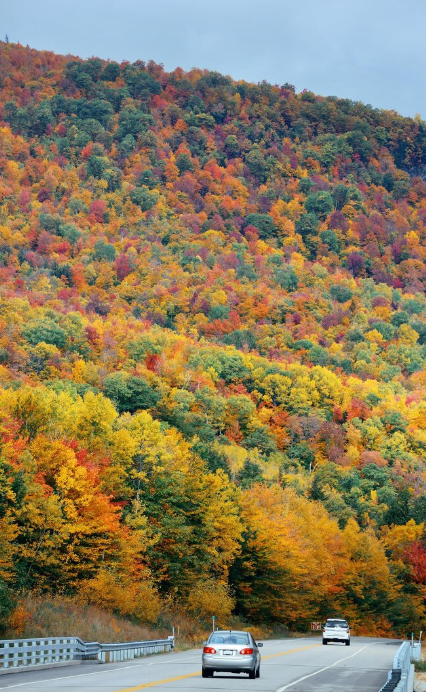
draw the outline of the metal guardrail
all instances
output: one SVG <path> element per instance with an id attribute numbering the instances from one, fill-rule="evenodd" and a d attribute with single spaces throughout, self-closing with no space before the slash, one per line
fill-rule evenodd
<path id="1" fill-rule="evenodd" d="M 174 648 L 174 637 L 170 635 L 167 639 L 124 643 L 102 644 L 95 642 L 86 644 L 86 653 L 82 656 L 86 661 L 95 658 L 105 663 L 132 659 L 154 654 L 167 652 Z"/>
<path id="2" fill-rule="evenodd" d="M 85 645 L 79 638 L 71 637 L 63 637 L 59 638 L 45 638 L 14 640 L 4 640 L 0 641 L 0 667 L 5 668 L 63 662 L 77 660 L 81 659 L 84 653 Z"/>
<path id="3" fill-rule="evenodd" d="M 388 674 L 388 679 L 384 686 L 378 692 L 413 692 L 412 681 L 413 677 L 412 672 L 412 661 L 417 660 L 417 644 L 412 645 L 407 641 L 400 646 L 394 657 L 392 669 Z"/>
<path id="4" fill-rule="evenodd" d="M 76 637 L 44 638 L 15 640 L 0 640 L 0 669 L 61 663 L 69 661 L 96 660 L 106 663 L 116 661 L 123 661 L 158 653 L 169 652 L 174 646 L 174 637 L 169 635 L 168 639 L 104 644 L 96 642 L 85 643 L 80 638 Z"/>

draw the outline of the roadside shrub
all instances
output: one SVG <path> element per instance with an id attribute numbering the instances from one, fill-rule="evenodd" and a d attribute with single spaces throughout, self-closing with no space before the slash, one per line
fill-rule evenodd
<path id="1" fill-rule="evenodd" d="M 147 581 L 130 582 L 129 580 L 122 580 L 109 572 L 101 570 L 94 578 L 80 584 L 80 596 L 88 602 L 110 612 L 114 612 L 124 616 L 134 617 L 139 622 L 155 623 L 161 610 L 161 602 L 158 594 L 151 582 Z"/>

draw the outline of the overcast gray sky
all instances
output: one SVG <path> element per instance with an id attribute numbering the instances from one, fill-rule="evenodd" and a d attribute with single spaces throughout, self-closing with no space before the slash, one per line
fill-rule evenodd
<path id="1" fill-rule="evenodd" d="M 0 0 L 0 31 L 12 41 L 37 48 L 84 57 L 96 56 L 118 60 L 152 59 L 165 65 L 166 69 L 200 67 L 219 71 L 235 78 L 256 82 L 264 79 L 276 84 L 293 83 L 299 91 L 306 88 L 323 95 L 334 95 L 363 101 L 377 107 L 393 109 L 410 116 L 420 113 L 426 120 L 426 50 L 424 37 L 426 28 L 426 0 Z"/>

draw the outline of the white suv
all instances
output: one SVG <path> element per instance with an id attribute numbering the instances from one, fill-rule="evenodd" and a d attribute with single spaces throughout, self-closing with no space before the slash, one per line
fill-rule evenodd
<path id="1" fill-rule="evenodd" d="M 323 637 L 322 641 L 323 645 L 327 645 L 330 641 L 343 643 L 347 646 L 350 646 L 350 629 L 346 620 L 340 619 L 327 619 L 323 629 Z"/>

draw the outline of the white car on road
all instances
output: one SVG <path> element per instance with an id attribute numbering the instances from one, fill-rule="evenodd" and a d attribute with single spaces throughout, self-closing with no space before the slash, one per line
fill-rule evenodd
<path id="1" fill-rule="evenodd" d="M 323 645 L 327 645 L 330 642 L 340 642 L 348 646 L 350 645 L 350 629 L 346 620 L 335 618 L 337 619 L 327 619 L 323 629 L 323 636 L 322 641 Z"/>

